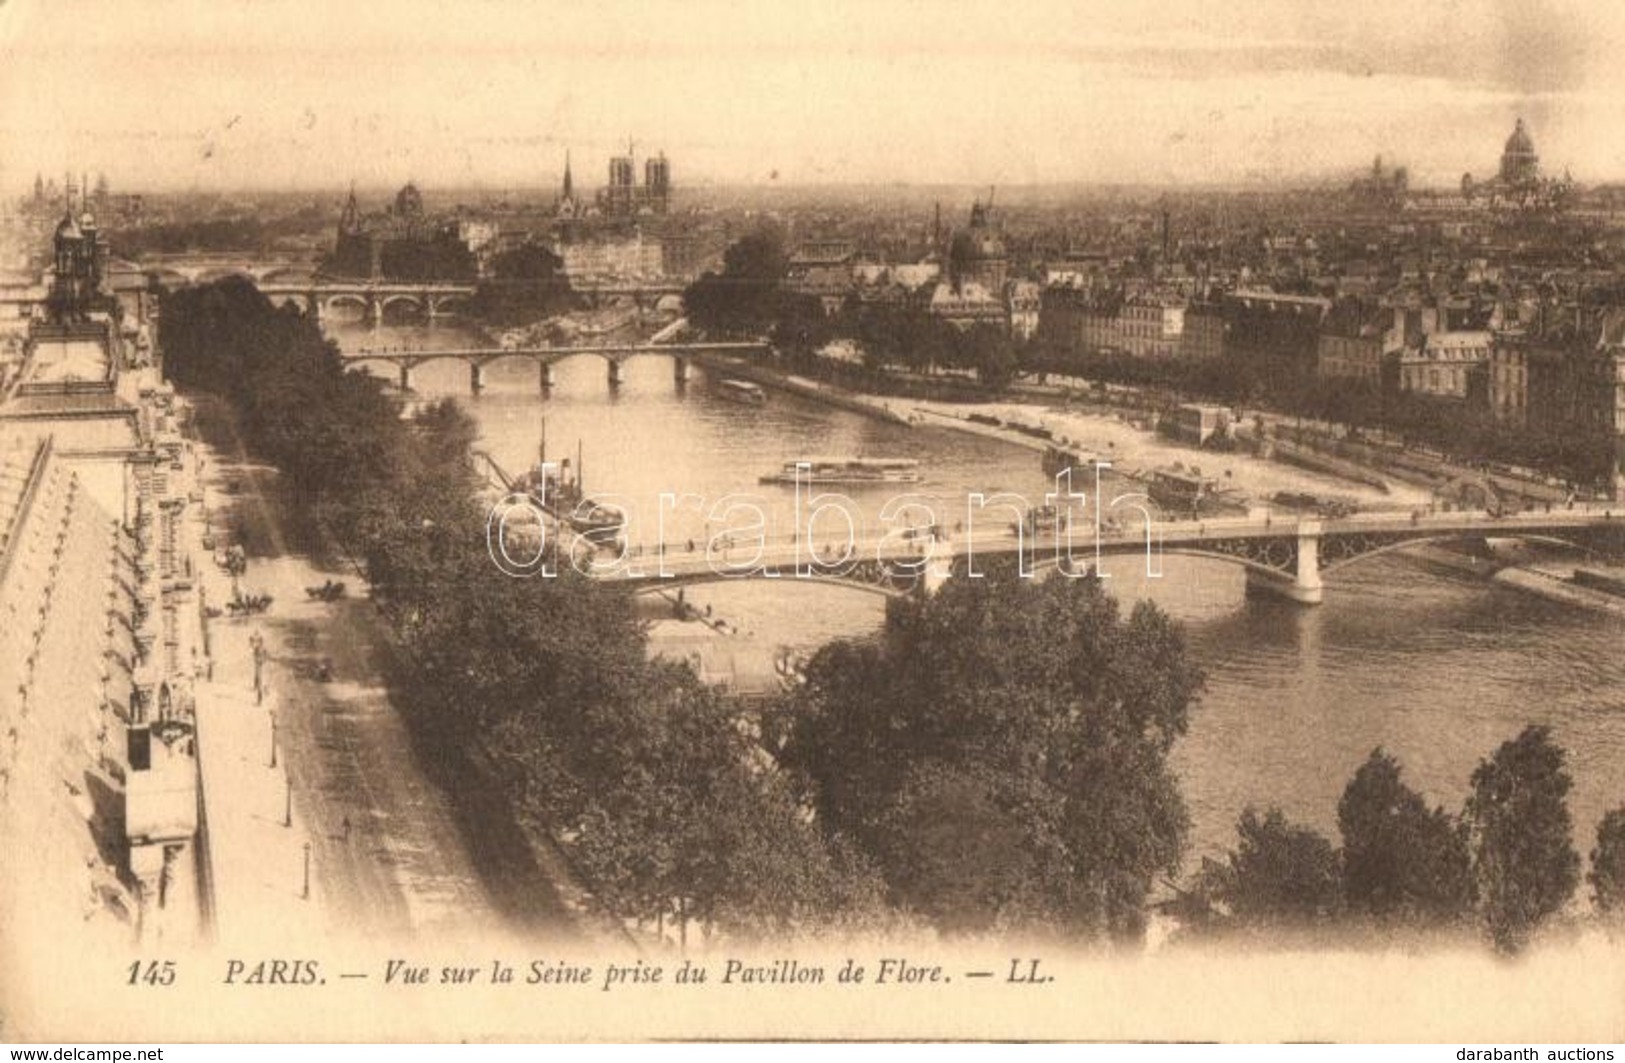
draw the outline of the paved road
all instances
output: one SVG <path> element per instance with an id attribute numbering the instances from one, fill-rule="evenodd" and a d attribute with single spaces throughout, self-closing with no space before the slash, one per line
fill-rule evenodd
<path id="1" fill-rule="evenodd" d="M 214 527 L 241 537 L 250 561 L 241 585 L 245 594 L 271 594 L 275 603 L 262 618 L 214 620 L 216 638 L 247 638 L 254 627 L 262 631 L 269 649 L 269 675 L 279 702 L 278 737 L 292 781 L 297 812 L 311 828 L 315 869 L 327 901 L 357 933 L 370 935 L 455 936 L 501 928 L 563 933 L 569 916 L 545 881 L 537 881 L 522 840 L 494 825 L 489 839 L 467 830 L 472 810 L 458 805 L 434 777 L 437 768 L 418 747 L 386 694 L 387 644 L 378 614 L 363 596 L 325 604 L 309 600 L 303 589 L 335 577 L 356 586 L 355 575 L 318 568 L 297 542 L 290 543 L 277 516 L 277 473 L 231 458 L 218 418 L 207 418 L 215 430 L 204 481 L 221 504 L 213 516 Z M 317 667 L 322 658 L 331 658 L 331 682 L 317 681 Z"/>

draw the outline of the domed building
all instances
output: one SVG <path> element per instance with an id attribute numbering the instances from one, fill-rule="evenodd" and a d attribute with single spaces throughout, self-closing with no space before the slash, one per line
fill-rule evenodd
<path id="1" fill-rule="evenodd" d="M 949 281 L 956 285 L 969 281 L 980 283 L 992 292 L 1002 292 L 1008 273 L 1008 258 L 1001 224 L 994 210 L 991 195 L 986 203 L 978 199 L 973 203 L 968 228 L 954 233 L 948 248 Z"/>
<path id="2" fill-rule="evenodd" d="M 394 216 L 404 224 L 409 226 L 423 217 L 424 207 L 421 193 L 413 181 L 409 181 L 397 193 L 394 206 Z"/>
<path id="3" fill-rule="evenodd" d="M 1466 201 L 1495 208 L 1519 210 L 1540 209 L 1561 209 L 1573 193 L 1573 181 L 1566 175 L 1556 179 L 1541 177 L 1539 157 L 1523 120 L 1519 118 L 1505 144 L 1496 176 L 1481 182 L 1475 182 L 1470 174 L 1463 175 L 1460 192 Z"/>
<path id="4" fill-rule="evenodd" d="M 1539 179 L 1539 158 L 1521 117 L 1516 120 L 1515 128 L 1506 142 L 1501 158 L 1499 172 L 1500 181 L 1506 185 L 1522 185 L 1531 183 Z"/>

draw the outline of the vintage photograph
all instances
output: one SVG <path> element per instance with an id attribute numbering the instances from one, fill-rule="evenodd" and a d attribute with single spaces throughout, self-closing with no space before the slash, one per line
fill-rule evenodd
<path id="1" fill-rule="evenodd" d="M 1625 66 L 1625 12 L 1604 2 L 908 2 L 274 0 L 0 1 L 0 1042 L 149 1043 L 958 1040 L 1591 1043 L 1625 1040 Z"/>

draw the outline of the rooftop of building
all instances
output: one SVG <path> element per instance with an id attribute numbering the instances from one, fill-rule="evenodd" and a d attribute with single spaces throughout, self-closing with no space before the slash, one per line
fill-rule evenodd
<path id="1" fill-rule="evenodd" d="M 1454 330 L 1452 331 L 1437 331 L 1425 336 L 1424 341 L 1428 346 L 1436 348 L 1460 348 L 1484 346 L 1490 342 L 1492 335 L 1488 330 Z"/>
<path id="2" fill-rule="evenodd" d="M 112 361 L 105 339 L 68 336 L 58 337 L 46 336 L 33 339 L 24 373 L 24 385 L 38 383 L 105 382 L 111 377 Z"/>
<path id="3" fill-rule="evenodd" d="M 967 280 L 956 285 L 947 281 L 940 281 L 932 290 L 930 302 L 934 306 L 980 304 L 1001 304 L 997 296 L 979 282 Z"/>
<path id="4" fill-rule="evenodd" d="M 1316 296 L 1282 293 L 1268 289 L 1252 288 L 1239 288 L 1227 294 L 1232 299 L 1246 301 L 1270 302 L 1329 308 L 1332 301 L 1322 296 Z"/>
<path id="5" fill-rule="evenodd" d="M 106 941 L 128 941 L 137 901 L 115 872 L 118 849 L 108 844 L 120 815 L 116 806 L 125 770 L 116 736 L 131 698 L 133 657 L 131 544 L 114 520 L 79 484 L 74 471 L 47 451 L 41 464 L 36 448 L 8 446 L 0 455 L 0 507 L 17 506 L 8 562 L 0 571 L 0 611 L 16 619 L 15 638 L 0 639 L 0 721 L 13 735 L 4 752 L 0 799 L 0 844 L 9 852 L 28 852 L 28 873 L 0 879 L 5 910 L 30 913 L 27 925 L 11 924 L 17 934 L 60 944 L 62 933 L 109 931 Z M 18 477 L 19 462 L 34 470 Z"/>
<path id="6" fill-rule="evenodd" d="M 1370 338 L 1384 335 L 1395 323 L 1394 310 L 1369 299 L 1340 299 L 1331 307 L 1323 324 L 1323 331 L 1329 335 L 1348 338 Z"/>

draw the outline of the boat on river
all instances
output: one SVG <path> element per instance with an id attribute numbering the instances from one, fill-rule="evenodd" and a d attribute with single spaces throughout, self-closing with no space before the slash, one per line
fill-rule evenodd
<path id="1" fill-rule="evenodd" d="M 761 477 L 760 483 L 789 485 L 802 484 L 829 485 L 912 484 L 922 480 L 918 460 L 902 458 L 822 457 L 787 461 L 779 472 Z"/>
<path id="2" fill-rule="evenodd" d="M 487 453 L 478 452 L 502 481 L 505 491 L 529 495 L 541 511 L 558 523 L 570 528 L 595 545 L 612 546 L 621 539 L 627 523 L 626 514 L 619 508 L 589 497 L 585 492 L 582 474 L 583 463 L 579 446 L 575 464 L 567 457 L 556 463 L 547 461 L 544 427 L 536 464 L 526 472 L 510 478 Z"/>
<path id="3" fill-rule="evenodd" d="M 1075 476 L 1081 476 L 1091 471 L 1097 462 L 1097 458 L 1067 446 L 1057 445 L 1046 446 L 1042 461 L 1042 468 L 1045 476 L 1052 479 L 1065 470 L 1072 469 Z"/>
<path id="4" fill-rule="evenodd" d="M 1194 520 L 1220 515 L 1245 512 L 1245 505 L 1236 490 L 1220 487 L 1216 479 L 1203 475 L 1194 468 L 1188 469 L 1177 466 L 1152 470 L 1145 478 L 1147 494 L 1169 520 Z"/>
<path id="5" fill-rule="evenodd" d="M 724 378 L 718 382 L 718 394 L 732 401 L 747 405 L 764 405 L 767 401 L 767 394 L 762 387 L 752 382 L 729 378 Z"/>

